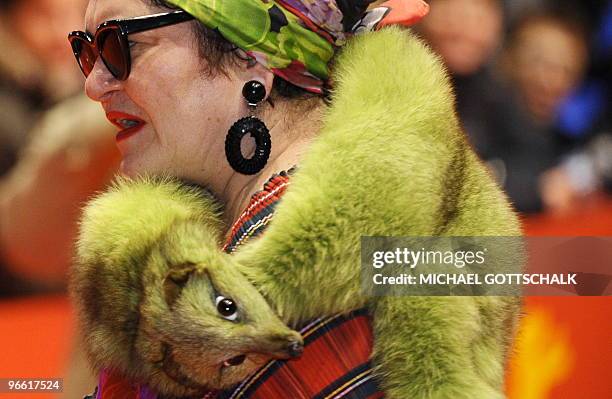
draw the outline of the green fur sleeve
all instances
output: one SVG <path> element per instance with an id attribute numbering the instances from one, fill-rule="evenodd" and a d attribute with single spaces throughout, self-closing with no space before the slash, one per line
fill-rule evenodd
<path id="1" fill-rule="evenodd" d="M 504 196 L 469 148 L 455 114 L 451 86 L 439 60 L 415 37 L 398 29 L 389 29 L 357 38 L 343 51 L 337 63 L 335 97 L 325 120 L 325 128 L 306 156 L 276 212 L 275 219 L 262 239 L 239 250 L 236 255 L 243 272 L 254 281 L 288 321 L 293 322 L 340 310 L 345 311 L 360 305 L 359 290 L 359 244 L 361 235 L 431 236 L 435 235 L 517 235 L 519 231 L 517 222 Z"/>
<path id="2" fill-rule="evenodd" d="M 358 37 L 344 50 L 337 63 L 333 104 L 325 120 L 325 128 L 306 156 L 276 212 L 275 218 L 262 238 L 236 252 L 236 265 L 256 286 L 287 322 L 295 323 L 322 315 L 348 311 L 367 304 L 372 308 L 375 339 L 374 355 L 382 387 L 389 398 L 503 398 L 503 370 L 519 308 L 519 300 L 512 298 L 425 298 L 384 298 L 375 302 L 360 295 L 360 235 L 427 236 L 520 235 L 519 224 L 505 196 L 469 147 L 455 115 L 450 83 L 438 59 L 415 37 L 397 28 Z"/>

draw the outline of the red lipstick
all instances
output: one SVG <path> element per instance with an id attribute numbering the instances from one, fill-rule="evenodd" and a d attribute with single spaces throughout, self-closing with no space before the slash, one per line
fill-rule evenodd
<path id="1" fill-rule="evenodd" d="M 141 119 L 137 116 L 121 112 L 115 111 L 111 111 L 106 114 L 107 119 L 114 125 L 120 129 L 116 136 L 116 142 L 122 141 L 134 135 L 139 132 L 146 123 Z"/>

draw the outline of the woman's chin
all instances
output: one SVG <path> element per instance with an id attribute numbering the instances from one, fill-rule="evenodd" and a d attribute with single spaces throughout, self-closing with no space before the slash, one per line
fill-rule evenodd
<path id="1" fill-rule="evenodd" d="M 150 173 L 147 169 L 142 161 L 133 156 L 124 156 L 120 164 L 119 169 L 119 173 L 124 176 L 132 178 Z"/>
<path id="2" fill-rule="evenodd" d="M 125 162 L 127 161 L 124 159 L 123 159 L 120 164 L 118 172 L 122 175 L 128 177 L 134 177 L 133 174 L 133 172 L 129 166 L 129 162 Z"/>
<path id="3" fill-rule="evenodd" d="M 119 166 L 119 173 L 124 176 L 131 178 L 147 175 L 161 175 L 169 173 L 173 173 L 173 168 L 166 162 L 162 159 L 156 157 L 149 153 L 143 151 L 135 154 L 132 153 L 124 155 Z"/>

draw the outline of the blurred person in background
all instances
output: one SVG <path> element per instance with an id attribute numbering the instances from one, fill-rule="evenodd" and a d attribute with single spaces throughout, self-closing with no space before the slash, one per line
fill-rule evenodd
<path id="1" fill-rule="evenodd" d="M 31 126 L 32 112 L 37 108 L 39 102 L 35 94 L 25 89 L 35 72 L 33 57 L 21 44 L 10 29 L 8 21 L 11 19 L 13 7 L 16 1 L 0 0 L 0 176 L 4 175 L 16 162 L 18 149 L 23 145 L 28 131 Z"/>
<path id="2" fill-rule="evenodd" d="M 66 32 L 82 23 L 87 0 L 0 0 L 0 298 L 52 290 L 62 290 L 66 283 L 66 272 L 73 254 L 73 242 L 81 206 L 93 193 L 106 185 L 117 168 L 119 159 L 114 140 L 114 128 L 109 124 L 97 105 L 82 94 L 83 81 L 80 70 L 74 63 L 74 56 L 66 42 Z M 75 343 L 68 371 L 65 375 L 64 398 L 75 398 L 96 382 L 87 367 L 79 344 Z"/>
<path id="3" fill-rule="evenodd" d="M 604 185 L 609 164 L 605 159 L 611 157 L 609 139 L 602 137 L 588 141 L 603 126 L 595 120 L 603 120 L 599 115 L 605 102 L 602 87 L 590 82 L 582 83 L 590 63 L 589 47 L 591 34 L 587 29 L 587 21 L 579 9 L 558 6 L 553 9 L 544 9 L 538 12 L 527 14 L 517 20 L 508 38 L 500 63 L 501 74 L 508 87 L 512 87 L 521 107 L 533 128 L 526 142 L 518 146 L 509 145 L 500 155 L 504 159 L 510 160 L 523 151 L 527 156 L 520 160 L 534 164 L 532 184 L 525 186 L 525 177 L 530 171 L 526 170 L 512 180 L 512 170 L 508 171 L 508 191 L 525 190 L 532 194 L 533 203 L 555 212 L 569 211 L 579 205 L 582 198 Z M 520 170 L 525 167 L 516 160 L 512 162 L 506 162 L 507 169 Z"/>
<path id="4" fill-rule="evenodd" d="M 511 84 L 517 89 L 517 93 L 526 110 L 535 122 L 543 126 L 550 126 L 554 124 L 558 109 L 562 102 L 580 82 L 587 66 L 588 58 L 588 38 L 583 26 L 568 15 L 544 12 L 528 14 L 518 21 L 509 36 L 502 58 L 502 72 Z"/>
<path id="5" fill-rule="evenodd" d="M 70 64 L 72 55 L 70 49 L 65 46 L 65 33 L 62 29 L 74 22 L 82 20 L 85 1 L 81 0 L 0 0 L 0 17 L 3 39 L 2 63 L 21 87 L 37 97 L 42 104 L 48 106 L 77 92 L 82 88 L 78 78 L 78 71 Z"/>
<path id="6" fill-rule="evenodd" d="M 590 42 L 591 61 L 585 78 L 577 89 L 563 101 L 557 111 L 556 127 L 564 144 L 569 150 L 551 178 L 545 180 L 546 186 L 545 193 L 553 200 L 558 202 L 561 209 L 570 209 L 581 203 L 584 197 L 597 190 L 612 192 L 612 1 L 586 0 L 580 3 L 585 12 L 589 26 L 594 27 Z"/>
<path id="7" fill-rule="evenodd" d="M 62 289 L 66 283 L 65 273 L 70 262 L 79 207 L 94 191 L 103 188 L 116 166 L 117 158 L 111 126 L 82 93 L 82 78 L 69 46 L 66 46 L 66 31 L 82 22 L 86 5 L 86 0 L 0 0 L 0 105 L 0 141 L 4 165 L 0 178 L 0 296 L 15 295 L 50 289 Z"/>
<path id="8" fill-rule="evenodd" d="M 450 72 L 455 76 L 467 76 L 476 74 L 484 68 L 502 41 L 503 13 L 500 0 L 431 0 L 430 5 L 430 13 L 419 25 L 417 29 L 437 53 L 441 55 Z"/>
<path id="9" fill-rule="evenodd" d="M 0 176 L 4 175 L 17 161 L 17 152 L 27 141 L 28 133 L 42 111 L 67 95 L 76 93 L 80 86 L 74 68 L 70 67 L 70 51 L 63 46 L 61 28 L 78 18 L 77 3 L 83 0 L 66 0 L 60 3 L 71 6 L 67 11 L 62 8 L 57 0 L 0 0 Z"/>
<path id="10" fill-rule="evenodd" d="M 537 177 L 531 171 L 548 169 L 552 164 L 548 155 L 534 161 L 529 153 L 515 151 L 519 147 L 525 147 L 529 138 L 533 136 L 542 141 L 538 146 L 542 155 L 550 151 L 549 137 L 533 133 L 535 128 L 527 115 L 520 107 L 518 98 L 500 77 L 495 62 L 503 46 L 505 26 L 504 6 L 501 0 L 432 0 L 430 15 L 418 26 L 418 32 L 441 57 L 452 75 L 457 97 L 457 110 L 465 130 L 477 152 L 491 167 L 518 210 L 526 212 L 541 210 L 541 205 L 537 191 Z M 499 154 L 509 146 L 512 151 L 512 162 L 521 165 L 519 169 L 512 168 L 508 177 L 507 154 Z"/>
<path id="11" fill-rule="evenodd" d="M 587 34 L 576 14 L 559 12 L 543 7 L 543 1 L 530 1 L 530 6 L 539 6 L 538 11 L 527 11 L 513 21 L 508 37 L 504 37 L 507 17 L 504 13 L 510 6 L 500 0 L 432 0 L 430 15 L 418 26 L 418 31 L 441 56 L 453 77 L 457 94 L 457 109 L 467 134 L 479 155 L 487 162 L 520 212 L 537 212 L 545 209 L 562 210 L 568 207 L 565 195 L 554 189 L 558 165 L 569 148 L 559 142 L 556 126 L 559 108 L 568 95 L 578 86 L 588 63 L 588 47 Z"/>
<path id="12" fill-rule="evenodd" d="M 560 107 L 565 99 L 578 87 L 588 65 L 588 34 L 579 13 L 566 10 L 544 8 L 534 12 L 528 12 L 516 19 L 508 35 L 499 63 L 500 79 L 509 90 L 512 98 L 517 107 L 514 120 L 510 119 L 504 123 L 514 124 L 518 129 L 508 129 L 493 154 L 503 169 L 506 188 L 520 210 L 528 212 L 546 209 L 557 212 L 566 210 L 570 207 L 565 194 L 560 189 L 560 172 L 559 165 L 568 149 L 563 143 L 556 128 Z"/>

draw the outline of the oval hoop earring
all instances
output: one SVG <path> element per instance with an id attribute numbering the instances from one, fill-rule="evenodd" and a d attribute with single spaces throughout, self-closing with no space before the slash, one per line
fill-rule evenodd
<path id="1" fill-rule="evenodd" d="M 239 173 L 246 175 L 254 175 L 261 171 L 267 163 L 271 152 L 271 138 L 267 127 L 264 122 L 251 115 L 236 121 L 229 130 L 225 142 L 225 151 L 228 162 L 233 169 Z M 256 107 L 266 96 L 266 91 L 264 85 L 257 81 L 249 81 L 244 85 L 242 93 L 248 105 L 252 112 Z M 243 138 L 246 134 L 250 134 L 254 138 L 256 145 L 255 154 L 250 158 L 245 158 L 242 153 L 241 148 L 241 143 Z"/>

